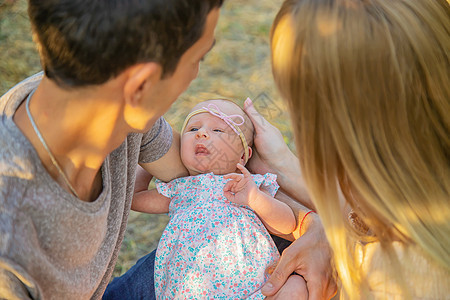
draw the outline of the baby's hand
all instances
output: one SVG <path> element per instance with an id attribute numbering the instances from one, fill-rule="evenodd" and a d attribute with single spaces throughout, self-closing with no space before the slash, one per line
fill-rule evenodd
<path id="1" fill-rule="evenodd" d="M 234 173 L 230 174 L 224 176 L 224 179 L 232 179 L 228 181 L 224 187 L 224 195 L 228 200 L 237 204 L 251 206 L 251 200 L 256 198 L 260 192 L 253 179 L 249 171 L 242 165 L 238 163 L 237 168 L 241 170 L 242 174 L 238 174 Z"/>

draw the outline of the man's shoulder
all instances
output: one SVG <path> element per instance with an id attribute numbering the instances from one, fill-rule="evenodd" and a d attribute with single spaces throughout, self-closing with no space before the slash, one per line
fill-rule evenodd
<path id="1" fill-rule="evenodd" d="M 0 178 L 5 179 L 2 177 L 8 177 L 17 178 L 28 179 L 32 177 L 32 173 L 33 165 L 29 153 L 30 149 L 24 145 L 20 145 L 20 143 L 16 140 L 8 133 L 2 132 L 3 131 L 0 127 Z"/>
<path id="2" fill-rule="evenodd" d="M 41 72 L 30 77 L 19 83 L 0 98 L 0 177 L 14 177 L 28 178 L 32 164 L 32 153 L 30 153 L 33 149 L 18 127 L 14 123 L 13 118 L 15 111 L 25 96 L 38 85 L 44 73 Z"/>
<path id="3" fill-rule="evenodd" d="M 23 99 L 26 94 L 27 94 L 38 85 L 44 75 L 44 73 L 43 72 L 39 72 L 29 77 L 18 83 L 4 94 L 0 98 L 0 105 L 3 107 L 7 102 L 12 101 L 19 99 Z"/>
<path id="4" fill-rule="evenodd" d="M 35 171 L 35 165 L 36 161 L 32 158 L 36 157 L 34 149 L 20 130 L 15 124 L 12 119 L 12 115 L 8 116 L 3 115 L 0 119 L 0 191 L 3 195 L 5 193 L 10 193 L 11 190 L 17 190 L 20 185 L 19 181 L 28 181 L 33 178 Z"/>
<path id="5" fill-rule="evenodd" d="M 34 168 L 27 157 L 23 153 L 27 151 L 25 147 L 20 147 L 10 134 L 0 127 L 0 237 L 0 246 L 4 246 L 8 244 L 9 239 L 7 235 L 11 232 L 9 227 L 14 227 L 15 217 L 17 215 L 19 204 L 18 200 L 23 198 L 23 195 L 27 188 L 27 183 L 34 178 Z"/>

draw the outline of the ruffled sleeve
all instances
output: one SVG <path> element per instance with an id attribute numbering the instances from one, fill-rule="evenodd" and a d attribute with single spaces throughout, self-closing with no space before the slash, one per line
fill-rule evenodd
<path id="1" fill-rule="evenodd" d="M 167 183 L 157 179 L 156 178 L 155 183 L 158 193 L 169 198 L 173 198 L 173 197 L 176 193 L 178 186 L 178 182 L 177 180 L 173 180 Z"/>
<path id="2" fill-rule="evenodd" d="M 268 191 L 271 196 L 274 197 L 277 192 L 279 188 L 279 186 L 276 180 L 277 179 L 277 175 L 271 173 L 267 173 L 263 175 L 257 174 L 252 174 L 252 176 L 255 182 L 258 187 L 264 187 L 264 189 Z"/>

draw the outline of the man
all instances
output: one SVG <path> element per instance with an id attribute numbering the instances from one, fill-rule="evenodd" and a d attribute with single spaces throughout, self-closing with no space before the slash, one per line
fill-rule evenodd
<path id="1" fill-rule="evenodd" d="M 171 128 L 161 117 L 197 75 L 200 60 L 211 48 L 214 42 L 214 32 L 222 0 L 198 1 L 165 0 L 161 1 L 53 1 L 31 0 L 29 4 L 29 14 L 45 74 L 38 74 L 19 84 L 1 98 L 0 155 L 0 298 L 34 298 L 77 299 L 100 298 L 108 283 L 115 264 L 125 229 L 133 191 L 137 163 L 162 180 L 169 180 L 186 172 L 179 159 L 177 136 L 172 134 Z"/>
<path id="2" fill-rule="evenodd" d="M 20 83 L 0 99 L 0 298 L 13 299 L 39 298 L 50 299 L 97 299 L 101 297 L 110 279 L 123 237 L 134 188 L 136 169 L 138 163 L 149 173 L 165 181 L 187 174 L 179 158 L 178 137 L 161 117 L 197 75 L 199 63 L 214 43 L 214 33 L 222 0 L 139 0 L 133 1 L 29 0 L 29 14 L 44 71 Z M 127 275 L 128 281 L 119 280 L 110 289 L 112 297 L 136 298 L 141 291 L 152 299 L 153 280 L 145 280 L 146 275 L 151 277 L 153 256 L 146 256 Z M 287 279 L 283 276 L 278 279 L 275 290 Z M 146 285 L 138 287 L 144 280 Z"/>

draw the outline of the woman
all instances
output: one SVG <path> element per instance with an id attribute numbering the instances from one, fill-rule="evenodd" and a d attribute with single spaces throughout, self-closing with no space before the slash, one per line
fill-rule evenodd
<path id="1" fill-rule="evenodd" d="M 450 12 L 448 3 L 443 0 L 406 1 L 400 0 L 286 0 L 280 10 L 273 25 L 271 38 L 273 71 L 276 83 L 283 96 L 289 102 L 302 173 L 269 159 L 270 148 L 261 152 L 262 147 L 257 145 L 261 158 L 280 173 L 296 175 L 298 182 L 303 177 L 310 196 L 323 223 L 328 240 L 334 253 L 334 261 L 342 287 L 342 295 L 351 298 L 419 298 L 444 299 L 450 296 L 450 82 L 449 78 L 450 28 Z M 284 273 L 293 269 L 287 261 L 296 259 L 282 258 Z M 262 132 L 254 143 L 262 143 L 268 137 Z M 280 280 L 273 278 L 271 284 L 277 286 Z"/>

